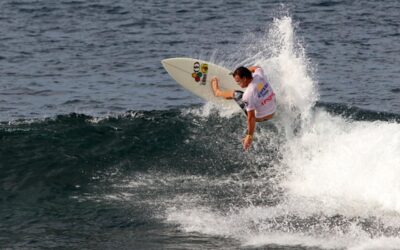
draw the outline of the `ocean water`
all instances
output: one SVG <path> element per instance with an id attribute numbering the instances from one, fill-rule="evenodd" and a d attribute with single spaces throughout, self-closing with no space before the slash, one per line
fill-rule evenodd
<path id="1" fill-rule="evenodd" d="M 155 1 L 3 0 L 0 4 L 0 249 L 350 249 L 400 249 L 400 3 L 396 1 L 335 1 L 331 0 L 291 1 Z M 240 142 L 247 124 L 242 114 L 221 109 L 190 94 L 173 81 L 162 67 L 160 60 L 171 57 L 193 57 L 211 61 L 229 68 L 255 64 L 262 66 L 277 95 L 278 113 L 271 121 L 257 125 L 256 138 L 250 151 L 244 153 Z"/>

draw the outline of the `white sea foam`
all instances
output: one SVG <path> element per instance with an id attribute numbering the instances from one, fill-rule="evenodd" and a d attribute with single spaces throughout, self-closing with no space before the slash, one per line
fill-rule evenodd
<path id="1" fill-rule="evenodd" d="M 224 118 L 230 118 L 234 115 L 238 113 L 238 109 L 233 109 L 227 108 L 223 106 L 218 106 L 211 102 L 206 102 L 203 106 L 194 108 L 186 108 L 182 110 L 182 114 L 185 115 L 189 114 L 204 118 L 208 118 L 212 113 L 215 113 Z"/>
<path id="2" fill-rule="evenodd" d="M 340 117 L 334 117 L 324 112 L 317 112 L 309 127 L 303 130 L 300 136 L 292 140 L 287 144 L 288 148 L 284 154 L 284 161 L 290 168 L 290 174 L 284 185 L 287 189 L 289 194 L 295 197 L 313 198 L 325 204 L 322 210 L 335 208 L 340 213 L 349 212 L 349 207 L 354 208 L 358 206 L 357 210 L 368 211 L 373 215 L 379 210 L 396 212 L 400 214 L 400 124 L 384 122 L 349 122 Z"/>

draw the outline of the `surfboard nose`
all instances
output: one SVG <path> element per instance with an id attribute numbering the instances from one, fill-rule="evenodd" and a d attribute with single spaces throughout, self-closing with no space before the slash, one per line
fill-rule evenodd
<path id="1" fill-rule="evenodd" d="M 164 68 L 165 68 L 165 65 L 169 62 L 167 61 L 171 59 L 164 59 L 162 60 L 161 61 L 161 62 Z"/>
<path id="2" fill-rule="evenodd" d="M 161 60 L 162 65 L 165 67 L 165 64 L 169 64 L 167 63 L 173 59 L 174 58 L 167 58 L 169 59 L 165 59 Z"/>
<path id="3" fill-rule="evenodd" d="M 194 67 L 188 65 L 193 65 L 193 61 L 199 61 L 195 59 L 180 57 L 176 57 L 178 58 L 169 58 L 161 60 L 161 62 L 165 70 L 176 80 L 175 76 L 177 72 L 189 74 L 191 75 L 190 71 L 191 71 L 190 67 Z"/>
<path id="4" fill-rule="evenodd" d="M 181 59 L 182 61 L 182 58 L 169 58 L 161 60 L 161 62 L 165 70 L 169 73 L 170 73 L 170 71 L 171 67 L 172 67 L 178 63 Z"/>
<path id="5" fill-rule="evenodd" d="M 173 65 L 177 64 L 182 61 L 186 62 L 188 60 L 192 60 L 189 58 L 169 58 L 161 60 L 162 65 L 165 67 L 167 66 L 165 65 Z"/>
<path id="6" fill-rule="evenodd" d="M 165 70 L 170 74 L 171 74 L 171 68 L 174 64 L 175 58 L 167 58 L 169 59 L 165 59 L 161 60 L 161 62 Z"/>

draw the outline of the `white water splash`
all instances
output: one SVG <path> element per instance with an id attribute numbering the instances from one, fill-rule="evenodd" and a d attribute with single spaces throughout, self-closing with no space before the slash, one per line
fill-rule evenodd
<path id="1" fill-rule="evenodd" d="M 182 114 L 185 115 L 189 114 L 204 118 L 208 118 L 211 114 L 215 112 L 216 113 L 221 117 L 226 118 L 230 118 L 234 115 L 238 113 L 238 109 L 233 109 L 227 108 L 223 106 L 218 106 L 211 102 L 206 102 L 203 106 L 194 108 L 186 108 L 182 110 Z"/>
<path id="2" fill-rule="evenodd" d="M 289 143 L 284 159 L 291 172 L 284 185 L 291 196 L 313 198 L 324 204 L 322 210 L 335 208 L 339 213 L 345 213 L 352 209 L 371 212 L 371 215 L 376 215 L 378 210 L 400 213 L 400 124 L 384 122 L 349 122 L 340 117 L 334 117 L 324 112 L 317 112 L 312 123 L 300 136 Z M 357 212 L 352 216 L 357 216 Z"/>
<path id="3" fill-rule="evenodd" d="M 285 143 L 281 148 L 281 161 L 274 166 L 274 171 L 280 173 L 277 183 L 283 191 L 283 197 L 280 203 L 274 206 L 252 205 L 245 207 L 232 207 L 230 212 L 222 212 L 203 205 L 201 201 L 188 197 L 188 204 L 182 195 L 167 212 L 167 221 L 179 224 L 182 230 L 190 232 L 194 231 L 209 234 L 235 238 L 247 246 L 261 246 L 271 244 L 328 248 L 361 249 L 393 249 L 399 245 L 400 239 L 400 194 L 400 124 L 387 122 L 350 121 L 323 111 L 311 109 L 318 99 L 316 83 L 312 78 L 312 69 L 302 46 L 297 42 L 291 17 L 285 16 L 276 19 L 259 42 L 254 42 L 246 53 L 249 57 L 242 64 L 257 64 L 263 67 L 277 95 L 279 107 L 278 114 L 273 122 L 278 126 L 284 128 Z"/>

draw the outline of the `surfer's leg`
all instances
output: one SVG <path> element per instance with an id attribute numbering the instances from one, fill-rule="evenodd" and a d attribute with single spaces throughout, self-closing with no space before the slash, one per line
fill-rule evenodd
<path id="1" fill-rule="evenodd" d="M 234 91 L 230 90 L 225 91 L 221 91 L 219 88 L 218 82 L 218 78 L 217 77 L 213 77 L 211 80 L 211 86 L 215 96 L 218 97 L 222 97 L 226 99 L 232 99 L 234 96 Z"/>

